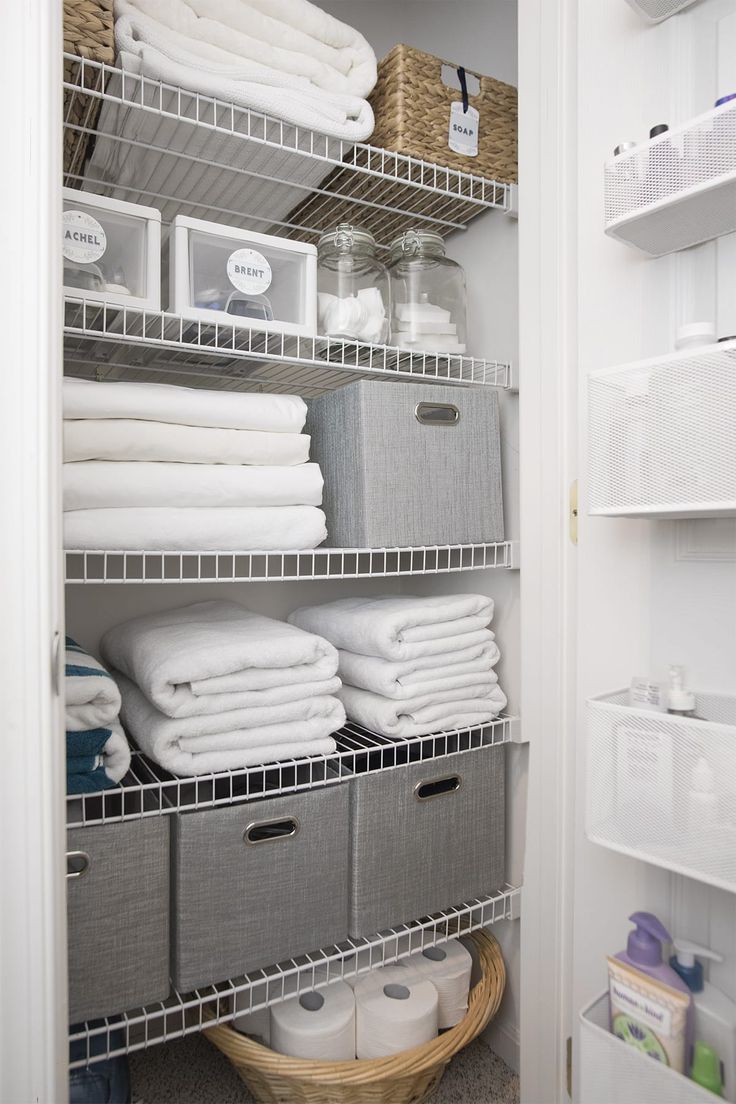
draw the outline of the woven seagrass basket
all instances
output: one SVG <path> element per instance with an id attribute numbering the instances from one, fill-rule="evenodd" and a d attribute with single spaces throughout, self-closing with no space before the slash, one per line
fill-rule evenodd
<path id="1" fill-rule="evenodd" d="M 450 105 L 461 98 L 460 92 L 444 83 L 442 77 L 443 65 L 456 70 L 455 64 L 400 43 L 379 63 L 377 83 L 370 97 L 376 120 L 375 129 L 369 140 L 370 144 L 444 166 L 509 183 L 517 182 L 517 90 L 512 85 L 475 73 L 480 85 L 479 93 L 468 97 L 468 103 L 477 109 L 480 115 L 477 157 L 456 153 L 448 147 Z"/>
<path id="2" fill-rule="evenodd" d="M 114 60 L 113 0 L 63 0 L 63 47 L 65 53 L 99 62 L 112 64 Z M 64 96 L 64 123 L 77 127 L 94 128 L 101 105 L 101 99 L 65 87 Z M 91 135 L 65 124 L 63 146 L 65 174 L 78 174 L 82 171 Z M 64 59 L 64 79 L 66 83 L 79 83 L 79 66 L 76 62 Z M 88 77 L 85 82 L 88 88 L 91 82 Z M 68 180 L 72 186 L 78 182 Z"/>
<path id="3" fill-rule="evenodd" d="M 206 1035 L 229 1059 L 259 1104 L 418 1104 L 429 1099 L 437 1087 L 451 1059 L 481 1033 L 498 1009 L 505 986 L 505 970 L 499 946 L 494 938 L 483 930 L 471 935 L 477 947 L 481 977 L 470 993 L 468 1012 L 460 1023 L 426 1044 L 387 1058 L 346 1062 L 329 1062 L 291 1058 L 274 1052 L 236 1031 L 227 1023 L 206 1029 Z"/>

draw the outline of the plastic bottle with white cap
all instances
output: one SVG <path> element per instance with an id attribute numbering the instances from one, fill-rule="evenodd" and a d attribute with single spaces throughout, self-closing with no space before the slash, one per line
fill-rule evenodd
<path id="1" fill-rule="evenodd" d="M 697 348 L 711 344 L 716 341 L 715 327 L 712 322 L 704 321 L 696 321 L 679 326 L 675 341 L 675 347 L 678 351 L 693 348 Z"/>
<path id="2" fill-rule="evenodd" d="M 720 989 L 704 979 L 703 964 L 697 959 L 704 958 L 714 962 L 723 962 L 722 956 L 708 948 L 683 938 L 674 938 L 673 943 L 675 953 L 670 959 L 670 964 L 692 991 L 695 1010 L 695 1039 L 704 1042 L 718 1054 L 721 1061 L 724 1099 L 736 1104 L 736 1004 Z"/>
<path id="3" fill-rule="evenodd" d="M 696 716 L 696 701 L 695 694 L 684 687 L 684 668 L 680 665 L 670 665 L 669 670 L 669 684 L 667 694 L 667 713 L 699 720 L 704 719 Z"/>

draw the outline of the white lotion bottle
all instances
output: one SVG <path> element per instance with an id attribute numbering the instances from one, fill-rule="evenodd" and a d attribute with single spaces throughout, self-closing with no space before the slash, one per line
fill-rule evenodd
<path id="1" fill-rule="evenodd" d="M 701 1040 L 714 1049 L 721 1060 L 723 1081 L 723 1097 L 732 1104 L 736 1104 L 736 1003 L 721 990 L 709 982 L 704 980 L 702 963 L 697 958 L 705 958 L 715 962 L 723 961 L 722 956 L 712 950 L 685 939 L 677 938 L 672 941 L 675 952 L 669 963 L 686 983 L 692 992 L 695 1009 L 694 1039 Z"/>

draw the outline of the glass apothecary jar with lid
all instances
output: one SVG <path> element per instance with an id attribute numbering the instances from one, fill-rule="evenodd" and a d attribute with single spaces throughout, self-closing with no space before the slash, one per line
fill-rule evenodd
<path id="1" fill-rule="evenodd" d="M 384 343 L 388 340 L 390 321 L 390 293 L 387 269 L 377 256 L 376 242 L 372 234 L 343 222 L 333 230 L 321 235 L 318 246 L 318 329 L 321 334 L 375 343 Z"/>
<path id="2" fill-rule="evenodd" d="M 389 271 L 393 312 L 391 329 L 393 343 L 410 351 L 456 354 L 463 354 L 466 350 L 466 284 L 464 271 L 460 265 L 446 256 L 444 241 L 438 234 L 422 230 L 409 230 L 393 241 L 390 250 Z"/>

